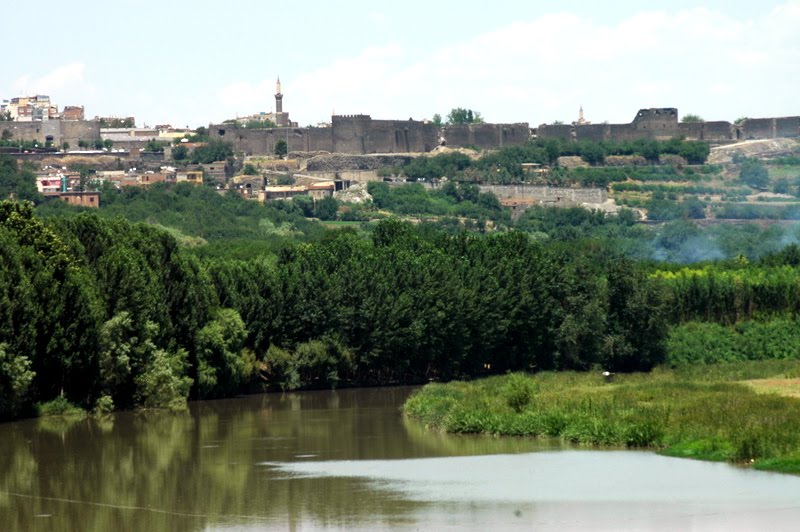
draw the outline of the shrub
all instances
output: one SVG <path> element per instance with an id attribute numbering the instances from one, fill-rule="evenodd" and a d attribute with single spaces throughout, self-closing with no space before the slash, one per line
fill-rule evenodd
<path id="1" fill-rule="evenodd" d="M 63 396 L 60 396 L 50 401 L 42 403 L 37 403 L 35 406 L 37 414 L 41 417 L 48 416 L 85 416 L 85 411 L 79 407 L 71 403 Z"/>
<path id="2" fill-rule="evenodd" d="M 511 374 L 502 390 L 502 395 L 506 403 L 514 412 L 519 413 L 523 411 L 530 403 L 535 393 L 535 386 L 532 380 L 524 374 L 520 373 Z"/>

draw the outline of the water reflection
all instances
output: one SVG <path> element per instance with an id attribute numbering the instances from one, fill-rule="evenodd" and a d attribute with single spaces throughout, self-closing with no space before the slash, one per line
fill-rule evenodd
<path id="1" fill-rule="evenodd" d="M 411 389 L 387 388 L 268 395 L 193 404 L 188 413 L 124 413 L 99 419 L 33 420 L 0 425 L 0 522 L 3 530 L 181 530 L 318 527 L 360 529 L 417 527 L 423 524 L 476 528 L 541 524 L 581 514 L 575 508 L 605 508 L 592 492 L 633 508 L 633 515 L 651 516 L 670 496 L 662 488 L 694 496 L 708 489 L 706 485 L 696 493 L 686 490 L 681 477 L 684 465 L 710 467 L 707 479 L 724 487 L 734 485 L 729 475 L 746 474 L 741 487 L 757 486 L 765 492 L 800 493 L 800 479 L 738 470 L 723 465 L 681 461 L 661 471 L 657 465 L 637 462 L 630 470 L 613 462 L 616 455 L 624 463 L 636 456 L 670 460 L 643 453 L 601 453 L 581 462 L 582 453 L 527 453 L 551 450 L 558 443 L 519 439 L 456 436 L 433 433 L 402 419 L 398 409 Z M 770 502 L 748 494 L 733 501 L 752 513 L 769 509 L 772 516 L 787 512 L 779 493 Z M 652 485 L 652 498 L 635 498 L 644 491 L 636 479 L 661 477 L 674 470 L 674 486 L 659 480 Z M 578 490 L 579 483 L 588 478 L 617 479 L 599 491 L 590 483 Z M 548 497 L 559 492 L 574 493 L 573 497 Z M 709 508 L 709 501 L 698 499 L 701 508 Z"/>

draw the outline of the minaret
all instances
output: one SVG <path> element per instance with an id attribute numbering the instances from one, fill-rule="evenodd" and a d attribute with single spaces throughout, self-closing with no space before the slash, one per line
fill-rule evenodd
<path id="1" fill-rule="evenodd" d="M 281 91 L 281 84 L 279 76 L 277 79 L 276 88 L 275 101 L 276 99 L 276 114 L 282 113 L 282 99 L 283 95 Z"/>
<path id="2" fill-rule="evenodd" d="M 585 123 L 584 111 L 582 106 L 581 104 L 579 111 L 579 118 L 578 123 L 581 124 Z"/>

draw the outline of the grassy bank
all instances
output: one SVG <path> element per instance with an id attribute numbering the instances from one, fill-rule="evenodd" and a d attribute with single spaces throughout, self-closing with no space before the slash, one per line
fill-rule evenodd
<path id="1" fill-rule="evenodd" d="M 512 374 L 475 381 L 427 385 L 411 397 L 404 406 L 405 415 L 420 420 L 431 428 L 457 433 L 484 433 L 500 435 L 560 437 L 569 442 L 597 446 L 651 448 L 670 456 L 750 464 L 757 468 L 800 474 L 800 399 L 781 395 L 783 381 L 797 377 L 800 367 L 797 361 L 760 361 L 708 366 L 695 366 L 677 370 L 657 370 L 648 374 L 616 375 L 609 384 L 600 373 L 541 373 L 536 375 Z"/>

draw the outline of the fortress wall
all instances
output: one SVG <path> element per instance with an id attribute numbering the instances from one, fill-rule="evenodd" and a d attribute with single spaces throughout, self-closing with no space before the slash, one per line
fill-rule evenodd
<path id="1" fill-rule="evenodd" d="M 304 151 L 333 151 L 332 128 L 328 127 L 322 128 L 308 128 L 304 129 L 306 148 Z"/>
<path id="2" fill-rule="evenodd" d="M 332 151 L 342 153 L 362 154 L 369 152 L 369 140 L 367 132 L 371 123 L 371 118 L 367 115 L 356 115 L 352 116 L 332 116 Z"/>
<path id="3" fill-rule="evenodd" d="M 689 123 L 681 123 L 677 124 L 678 136 L 683 137 L 688 140 L 699 140 L 703 139 L 704 129 L 704 124 L 701 122 L 691 122 Z"/>
<path id="4" fill-rule="evenodd" d="M 676 130 L 678 125 L 678 113 L 676 108 L 652 108 L 650 109 L 640 109 L 631 124 L 636 130 L 646 130 L 650 131 L 655 130 Z"/>
<path id="5" fill-rule="evenodd" d="M 61 121 L 61 139 L 59 143 L 68 142 L 72 148 L 76 148 L 80 140 L 90 141 L 93 142 L 101 138 L 100 131 L 100 125 L 98 121 Z"/>
<path id="6" fill-rule="evenodd" d="M 537 136 L 540 138 L 558 138 L 566 140 L 572 139 L 572 125 L 562 124 L 556 125 L 542 124 L 537 129 Z"/>
<path id="7" fill-rule="evenodd" d="M 331 128 L 281 128 L 259 129 L 238 129 L 225 127 L 226 125 L 220 126 L 210 126 L 209 131 L 211 138 L 232 143 L 235 151 L 242 151 L 249 155 L 270 155 L 274 153 L 275 145 L 279 140 L 285 140 L 289 151 L 332 151 Z M 220 131 L 225 131 L 225 135 L 220 135 Z"/>
<path id="8" fill-rule="evenodd" d="M 731 123 L 726 121 L 715 121 L 711 122 L 703 122 L 703 133 L 702 140 L 730 140 L 734 138 L 733 127 Z"/>
<path id="9" fill-rule="evenodd" d="M 800 137 L 800 117 L 797 116 L 793 117 L 784 117 L 775 119 L 776 121 L 776 133 L 777 137 L 784 137 L 789 138 Z"/>
<path id="10" fill-rule="evenodd" d="M 0 130 L 6 130 L 10 131 L 12 135 L 11 140 L 33 141 L 38 142 L 43 146 L 49 136 L 56 147 L 62 143 L 61 134 L 60 121 L 52 120 L 51 121 L 35 122 L 8 122 L 0 123 Z"/>
<path id="11" fill-rule="evenodd" d="M 490 124 L 471 124 L 467 126 L 469 128 L 473 145 L 481 149 L 485 149 L 496 148 L 502 146 L 502 131 L 500 127 Z"/>
<path id="12" fill-rule="evenodd" d="M 575 125 L 576 140 L 586 140 L 599 142 L 608 139 L 610 135 L 610 127 L 605 124 L 584 124 L 584 125 Z"/>
<path id="13" fill-rule="evenodd" d="M 760 119 L 747 119 L 745 122 L 743 127 L 745 139 L 765 139 L 774 138 L 774 122 L 772 118 L 762 118 Z"/>
<path id="14" fill-rule="evenodd" d="M 427 153 L 437 146 L 439 133 L 433 124 L 410 120 L 372 120 L 370 115 L 332 116 L 332 126 L 327 128 L 280 128 L 259 130 L 237 129 L 225 124 L 208 126 L 211 138 L 232 142 L 236 151 L 243 151 L 249 154 L 273 154 L 276 140 L 285 139 L 290 151 L 320 151 L 353 154 L 388 153 Z M 677 109 L 671 108 L 641 109 L 630 124 L 542 125 L 536 130 L 538 138 L 557 138 L 567 140 L 633 140 L 643 138 L 662 140 L 681 137 L 691 140 L 722 141 L 736 138 L 749 139 L 763 139 L 779 137 L 800 137 L 800 117 L 749 119 L 736 128 L 726 121 L 679 123 Z M 531 136 L 528 123 L 508 124 L 466 124 L 445 126 L 441 131 L 449 147 L 475 146 L 480 149 L 492 149 L 526 143 Z M 11 123 L 0 128 L 13 128 L 14 138 L 45 141 L 47 135 L 52 135 L 54 143 L 60 144 L 64 139 L 74 145 L 79 140 L 93 140 L 99 137 L 99 129 L 94 122 L 64 122 L 53 121 L 36 123 Z"/>
<path id="15" fill-rule="evenodd" d="M 497 124 L 497 126 L 500 130 L 501 146 L 509 146 L 522 145 L 526 143 L 530 140 L 530 128 L 529 123 L 525 122 L 523 123 Z"/>
<path id="16" fill-rule="evenodd" d="M 394 121 L 382 120 L 372 120 L 365 132 L 369 141 L 365 146 L 364 151 L 356 153 L 394 153 L 408 151 L 404 148 L 408 142 L 408 132 L 400 128 L 396 127 Z"/>
<path id="17" fill-rule="evenodd" d="M 609 124 L 609 138 L 616 140 L 634 140 L 640 138 L 650 138 L 649 132 L 636 131 L 631 124 Z"/>
<path id="18" fill-rule="evenodd" d="M 64 142 L 68 142 L 72 148 L 76 148 L 80 139 L 93 142 L 100 139 L 100 130 L 99 123 L 95 121 L 71 121 L 49 120 L 40 122 L 6 122 L 0 123 L 0 131 L 9 130 L 12 135 L 11 140 L 36 141 L 43 145 L 49 138 L 57 148 Z"/>
<path id="19" fill-rule="evenodd" d="M 469 125 L 462 124 L 458 125 L 447 125 L 443 127 L 443 136 L 446 142 L 446 145 L 450 147 L 463 147 L 473 145 L 471 130 L 468 126 Z"/>
<path id="20" fill-rule="evenodd" d="M 481 149 L 488 149 L 525 144 L 530 139 L 530 128 L 528 123 L 513 123 L 509 124 L 464 124 L 448 125 L 443 128 L 443 135 L 449 147 L 459 147 L 474 146 Z"/>
<path id="21" fill-rule="evenodd" d="M 397 129 L 402 128 L 402 137 L 406 143 L 404 152 L 420 153 L 432 151 L 438 144 L 438 128 L 431 123 L 426 123 L 419 121 L 409 121 L 405 122 L 395 122 Z"/>

